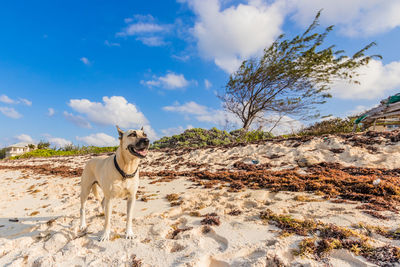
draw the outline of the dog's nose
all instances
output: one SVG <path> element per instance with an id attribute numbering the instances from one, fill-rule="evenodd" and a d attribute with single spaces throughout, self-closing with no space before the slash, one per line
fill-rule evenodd
<path id="1" fill-rule="evenodd" d="M 148 145 L 150 141 L 149 140 L 148 138 L 142 138 L 140 141 L 140 142 L 146 144 L 144 145 Z"/>

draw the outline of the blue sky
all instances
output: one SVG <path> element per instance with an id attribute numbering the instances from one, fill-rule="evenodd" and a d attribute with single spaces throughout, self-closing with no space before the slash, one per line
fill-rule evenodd
<path id="1" fill-rule="evenodd" d="M 54 146 L 62 146 L 70 142 L 83 145 L 116 145 L 115 123 L 124 128 L 139 128 L 143 125 L 153 139 L 177 133 L 191 127 L 239 128 L 236 119 L 222 110 L 220 102 L 216 95 L 225 85 L 231 73 L 243 59 L 257 55 L 281 33 L 286 33 L 290 37 L 303 31 L 310 23 L 318 10 L 322 9 L 321 26 L 336 25 L 335 30 L 327 40 L 327 44 L 335 44 L 350 55 L 373 40 L 379 45 L 370 50 L 370 54 L 381 54 L 384 60 L 371 62 L 369 67 L 361 69 L 360 85 L 351 85 L 338 81 L 332 85 L 333 100 L 320 107 L 321 113 L 342 117 L 371 107 L 390 95 L 400 91 L 400 54 L 397 47 L 400 42 L 400 2 L 396 0 L 379 1 L 375 0 L 267 0 L 240 1 L 218 0 L 159 1 L 34 1 L 10 1 L 3 3 L 0 12 L 0 114 L 0 147 L 19 141 L 37 142 L 41 140 L 49 140 Z M 281 131 L 294 130 L 303 123 L 287 118 L 287 124 L 280 127 Z"/>

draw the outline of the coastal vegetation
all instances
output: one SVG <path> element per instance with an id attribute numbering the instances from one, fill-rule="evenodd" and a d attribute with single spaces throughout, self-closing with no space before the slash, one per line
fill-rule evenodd
<path id="1" fill-rule="evenodd" d="M 274 136 L 272 133 L 261 130 L 251 130 L 247 131 L 240 129 L 231 131 L 221 130 L 214 127 L 210 129 L 194 128 L 185 130 L 183 133 L 170 136 L 163 137 L 153 142 L 150 149 L 175 148 L 198 148 L 210 146 L 215 146 L 232 145 L 236 143 L 240 143 L 244 144 L 259 141 L 271 139 L 280 139 L 303 136 L 319 136 L 329 134 L 342 134 L 351 133 L 353 129 L 354 121 L 358 116 L 350 116 L 345 118 L 332 118 L 316 122 L 308 126 L 293 134 Z M 12 157 L 12 159 L 39 157 L 66 156 L 90 154 L 112 153 L 116 151 L 117 146 L 113 147 L 79 146 L 69 144 L 61 148 L 51 148 L 49 143 L 45 141 L 40 141 L 36 149 L 24 154 Z M 0 150 L 0 159 L 5 157 L 5 148 Z M 362 130 L 359 126 L 355 131 L 359 132 Z"/>

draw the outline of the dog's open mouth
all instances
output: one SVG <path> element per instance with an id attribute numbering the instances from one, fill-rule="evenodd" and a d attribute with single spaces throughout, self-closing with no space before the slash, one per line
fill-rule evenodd
<path id="1" fill-rule="evenodd" d="M 146 157 L 148 150 L 148 148 L 136 148 L 132 145 L 129 145 L 128 148 L 129 152 L 133 155 L 138 156 L 136 157 L 142 158 Z"/>

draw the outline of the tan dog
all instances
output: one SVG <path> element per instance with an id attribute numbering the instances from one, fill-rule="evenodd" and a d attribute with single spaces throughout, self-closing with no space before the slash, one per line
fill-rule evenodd
<path id="1" fill-rule="evenodd" d="M 109 240 L 110 234 L 110 226 L 112 199 L 128 197 L 127 207 L 126 239 L 133 239 L 132 224 L 132 214 L 139 182 L 139 166 L 140 158 L 144 158 L 147 154 L 149 144 L 149 140 L 143 130 L 128 130 L 124 133 L 117 125 L 120 143 L 115 155 L 109 156 L 98 157 L 91 160 L 87 163 L 82 174 L 81 183 L 81 207 L 80 212 L 81 218 L 80 229 L 83 230 L 86 228 L 86 220 L 85 213 L 86 201 L 92 188 L 94 193 L 98 198 L 97 185 L 99 185 L 104 193 L 104 197 L 102 202 L 103 210 L 105 214 L 105 222 L 104 231 L 99 241 L 104 241 Z"/>

